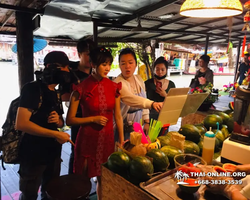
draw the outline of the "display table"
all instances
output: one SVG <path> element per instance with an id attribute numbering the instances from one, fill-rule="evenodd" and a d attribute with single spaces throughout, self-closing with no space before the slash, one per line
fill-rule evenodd
<path id="1" fill-rule="evenodd" d="M 148 182 L 140 184 L 144 189 L 131 183 L 121 176 L 112 172 L 106 166 L 102 166 L 102 199 L 105 200 L 135 200 L 133 199 L 140 200 L 154 200 L 158 199 L 163 200 L 217 200 L 228 200 L 224 196 L 212 194 L 206 190 L 206 186 L 202 185 L 198 191 L 193 194 L 189 194 L 181 191 L 177 184 L 173 182 L 167 185 L 163 179 L 165 187 L 164 187 L 169 194 L 165 194 L 164 198 L 162 197 L 157 198 L 144 190 L 148 191 L 159 190 L 160 186 L 156 181 L 159 177 L 164 178 L 168 171 L 153 178 Z M 160 196 L 158 191 L 154 194 Z M 151 184 L 150 189 L 148 184 Z M 154 186 L 155 183 L 155 188 Z"/>

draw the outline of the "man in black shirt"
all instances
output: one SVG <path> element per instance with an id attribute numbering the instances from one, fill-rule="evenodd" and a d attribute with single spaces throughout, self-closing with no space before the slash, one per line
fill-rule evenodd
<path id="1" fill-rule="evenodd" d="M 80 61 L 74 62 L 70 61 L 70 67 L 74 73 L 74 75 L 72 78 L 72 83 L 77 84 L 84 80 L 85 79 L 89 76 L 92 70 L 89 59 L 89 52 L 96 47 L 93 41 L 89 39 L 86 40 L 80 40 L 77 44 L 77 48 L 78 54 Z M 63 93 L 62 98 L 63 101 L 69 101 L 70 95 L 72 91 L 71 88 L 71 84 L 66 84 L 62 86 L 63 90 L 62 88 Z M 73 173 L 74 152 L 74 146 L 72 145 L 70 158 L 69 163 L 69 169 L 68 173 L 71 174 Z M 71 126 L 71 140 L 75 143 L 78 131 L 80 127 L 81 126 Z M 80 105 L 79 106 L 76 115 L 76 117 L 81 117 L 82 115 L 82 111 Z"/>
<path id="2" fill-rule="evenodd" d="M 250 67 L 249 64 L 249 58 L 248 60 L 249 55 L 248 53 L 246 54 L 244 54 L 244 62 L 240 64 L 236 77 L 236 81 L 239 79 L 237 78 L 241 78 L 239 80 L 239 85 L 241 85 L 243 81 L 246 77 L 245 75 L 248 71 Z"/>
<path id="3" fill-rule="evenodd" d="M 71 141 L 68 133 L 58 131 L 57 128 L 61 127 L 65 124 L 62 117 L 63 111 L 59 93 L 54 89 L 59 83 L 68 82 L 69 80 L 69 71 L 68 67 L 69 63 L 68 56 L 64 53 L 57 50 L 46 55 L 44 59 L 45 68 L 42 76 L 42 80 L 28 83 L 22 88 L 20 98 L 20 103 L 17 114 L 16 123 L 16 129 L 25 132 L 25 133 L 21 142 L 20 151 L 21 161 L 19 170 L 20 178 L 19 185 L 21 193 L 19 200 L 36 200 L 39 187 L 41 184 L 41 194 L 42 200 L 48 199 L 44 187 L 51 179 L 60 175 L 61 155 L 61 147 L 63 143 Z M 42 96 L 42 104 L 39 106 L 40 99 Z"/>

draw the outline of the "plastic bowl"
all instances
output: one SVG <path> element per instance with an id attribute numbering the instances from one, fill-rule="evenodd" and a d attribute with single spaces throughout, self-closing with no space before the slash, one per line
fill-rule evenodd
<path id="1" fill-rule="evenodd" d="M 200 157 L 196 155 L 192 154 L 179 154 L 174 157 L 174 159 L 175 167 L 179 167 L 183 165 L 185 165 L 190 162 L 191 163 L 195 165 L 196 164 L 207 165 L 206 161 Z"/>

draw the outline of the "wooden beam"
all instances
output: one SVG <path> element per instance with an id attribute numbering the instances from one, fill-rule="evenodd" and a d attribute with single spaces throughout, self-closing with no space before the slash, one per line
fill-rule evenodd
<path id="1" fill-rule="evenodd" d="M 174 34 L 175 33 L 184 34 L 201 35 L 205 35 L 206 37 L 207 32 L 203 31 L 183 31 L 171 29 L 159 29 L 151 28 L 147 28 L 147 30 L 151 33 L 162 33 L 167 34 L 165 33 L 170 33 Z M 112 30 L 120 31 L 124 31 L 125 30 L 129 31 L 133 28 L 135 27 L 131 26 L 117 25 L 115 25 L 115 28 L 112 24 L 108 24 L 102 23 L 104 24 L 99 24 L 99 26 L 104 27 L 108 27 L 112 28 Z M 221 34 L 214 34 L 212 33 L 209 35 L 213 36 L 224 37 L 228 37 L 226 36 L 221 36 Z M 237 39 L 239 38 L 236 38 L 232 37 L 232 38 Z"/>
<path id="2" fill-rule="evenodd" d="M 38 14 L 44 14 L 44 9 L 39 9 L 41 10 L 29 8 L 17 6 L 6 4 L 1 4 L 0 2 L 0 8 L 11 10 L 16 11 L 27 13 Z"/>
<path id="3" fill-rule="evenodd" d="M 28 13 L 18 12 L 16 12 L 16 22 L 17 30 L 16 28 L 17 35 L 16 39 L 17 43 L 17 47 L 18 67 L 19 81 L 19 85 L 20 91 L 24 84 L 34 80 L 34 71 L 33 50 L 33 35 L 32 18 L 32 14 Z"/>

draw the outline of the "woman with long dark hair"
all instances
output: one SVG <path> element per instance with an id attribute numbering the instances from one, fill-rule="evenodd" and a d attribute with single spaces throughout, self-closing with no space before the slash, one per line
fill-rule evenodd
<path id="1" fill-rule="evenodd" d="M 168 93 L 171 88 L 175 88 L 175 83 L 170 80 L 166 79 L 168 67 L 168 63 L 165 59 L 164 57 L 159 57 L 154 63 L 153 67 L 154 73 L 154 78 L 150 79 L 146 81 L 145 82 L 147 97 L 148 98 L 156 102 L 163 102 Z M 159 115 L 159 113 L 154 110 L 151 110 L 150 113 L 150 118 L 157 120 Z"/>

